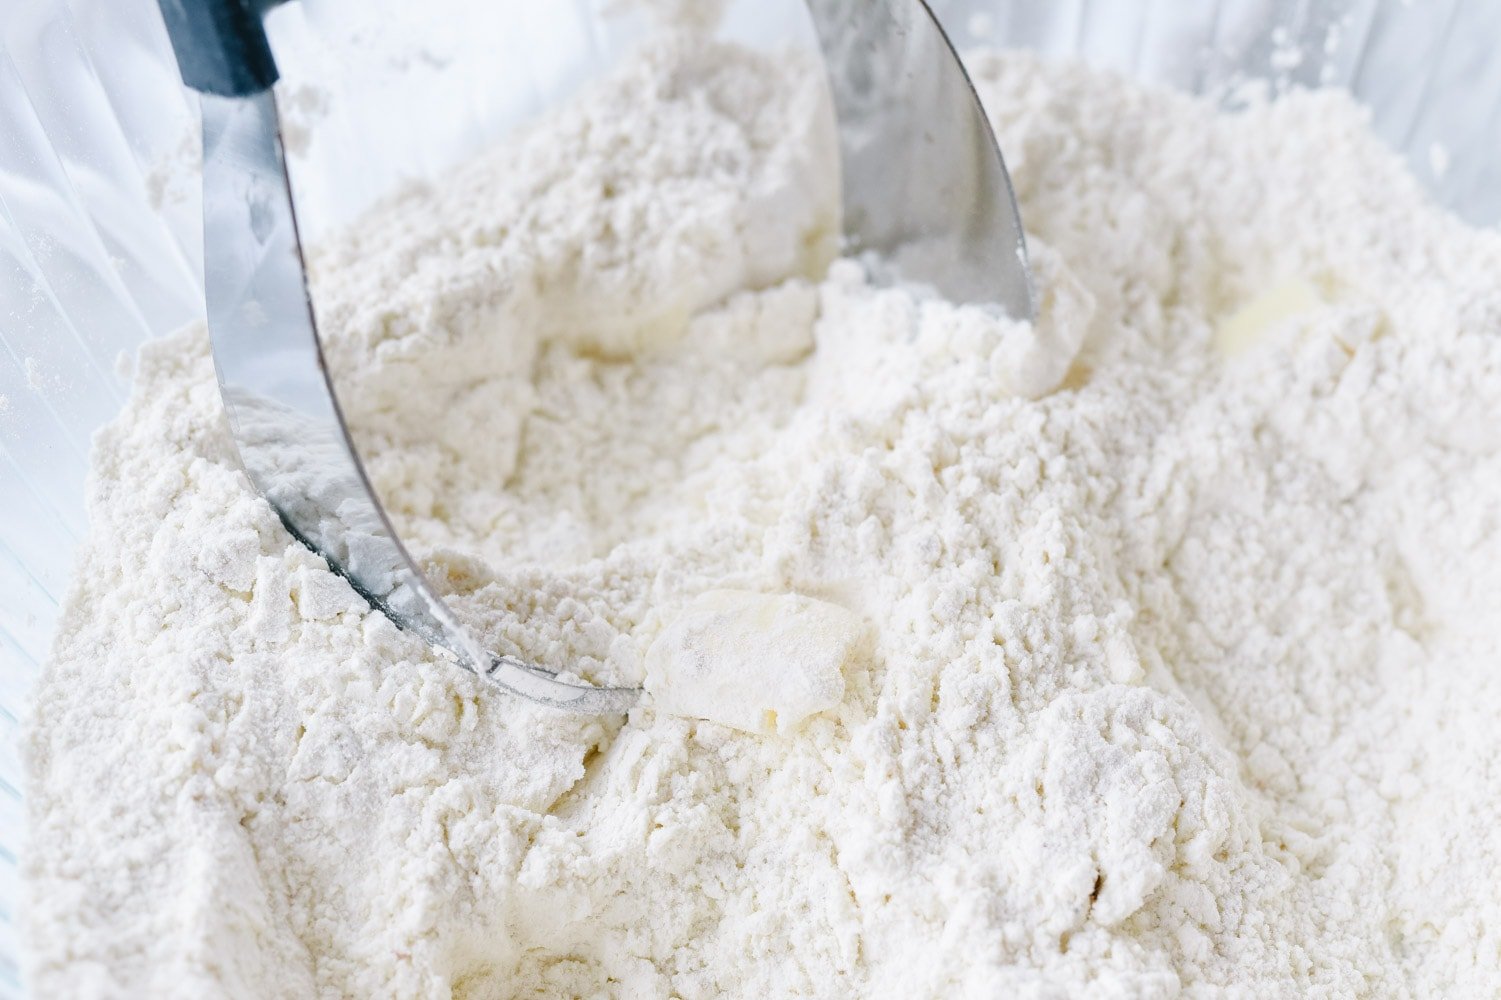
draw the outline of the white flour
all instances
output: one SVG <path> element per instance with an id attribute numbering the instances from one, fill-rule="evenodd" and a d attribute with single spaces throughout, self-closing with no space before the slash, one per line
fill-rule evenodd
<path id="1" fill-rule="evenodd" d="M 576 719 L 521 703 L 448 666 L 369 609 L 286 533 L 236 469 L 201 329 L 148 348 L 131 408 L 97 442 L 90 542 L 37 701 L 29 748 L 32 849 L 26 875 L 32 986 L 38 996 L 874 996 L 1485 996 L 1501 977 L 1501 740 L 1501 285 L 1501 240 L 1438 215 L 1342 98 L 1304 94 L 1240 113 L 1019 57 L 981 56 L 972 62 L 1015 176 L 1045 295 L 1038 330 L 866 285 L 848 264 L 810 284 L 827 255 L 834 199 L 814 100 L 774 65 L 704 47 L 657 56 L 515 149 L 389 205 L 317 261 L 320 308 L 374 474 L 404 532 L 463 618 L 496 648 L 603 681 L 640 683 L 650 645 L 708 590 L 796 594 L 843 607 L 869 630 L 842 666 L 843 697 L 787 734 L 757 736 L 640 707 L 627 719 Z"/>

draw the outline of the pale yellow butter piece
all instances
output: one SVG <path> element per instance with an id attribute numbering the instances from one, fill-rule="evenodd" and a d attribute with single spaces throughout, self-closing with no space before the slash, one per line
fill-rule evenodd
<path id="1" fill-rule="evenodd" d="M 1313 284 L 1303 278 L 1295 276 L 1281 281 L 1262 294 L 1252 299 L 1220 323 L 1214 337 L 1215 346 L 1225 355 L 1234 356 L 1244 351 L 1270 330 L 1289 319 L 1314 310 L 1324 304 L 1324 298 Z"/>
<path id="2" fill-rule="evenodd" d="M 844 667 L 855 651 L 866 628 L 859 618 L 840 606 L 798 595 L 771 595 L 735 590 L 713 590 L 700 595 L 657 638 L 647 652 L 645 686 L 659 712 L 707 720 L 756 734 L 791 734 L 812 715 L 837 707 L 844 694 Z"/>

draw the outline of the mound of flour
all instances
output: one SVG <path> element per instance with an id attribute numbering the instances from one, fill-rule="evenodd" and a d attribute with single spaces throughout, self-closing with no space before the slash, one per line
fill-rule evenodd
<path id="1" fill-rule="evenodd" d="M 1501 285 L 1501 239 L 1439 214 L 1341 96 L 1305 93 L 1233 113 L 1078 68 L 983 54 L 971 63 L 1014 173 L 1043 291 L 1037 328 L 866 283 L 848 263 L 823 273 L 838 220 L 823 113 L 806 76 L 777 61 L 699 44 L 661 47 L 518 143 L 380 207 L 314 261 L 319 313 L 374 476 L 402 530 L 461 617 L 494 648 L 607 683 L 641 683 L 650 647 L 707 593 L 725 590 L 834 604 L 866 630 L 811 715 L 788 732 L 757 735 L 640 706 L 626 719 L 571 718 L 515 700 L 452 667 L 368 608 L 286 532 L 236 468 L 202 329 L 188 330 L 143 352 L 132 404 L 97 440 L 88 543 L 30 724 L 25 923 L 37 996 L 435 997 L 1478 996 L 1501 977 L 1501 740 Z"/>

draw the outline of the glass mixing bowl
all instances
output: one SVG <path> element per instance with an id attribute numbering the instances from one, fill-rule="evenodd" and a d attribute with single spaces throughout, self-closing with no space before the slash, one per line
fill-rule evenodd
<path id="1" fill-rule="evenodd" d="M 8 5 L 0 30 L 0 998 L 24 996 L 13 914 L 25 829 L 18 731 L 86 526 L 84 487 L 91 434 L 117 412 L 129 389 L 128 360 L 141 343 L 202 315 L 202 254 L 196 174 L 195 100 L 181 89 L 154 0 L 29 0 Z M 1180 3 L 1128 0 L 934 0 L 933 5 L 960 48 L 981 44 L 1026 48 L 1092 63 L 1195 92 L 1230 93 L 1246 81 L 1272 87 L 1345 86 L 1370 108 L 1375 130 L 1404 156 L 1438 201 L 1477 225 L 1501 221 L 1501 62 L 1491 55 L 1501 31 L 1501 5 L 1445 0 L 1238 0 Z M 620 43 L 599 13 L 610 0 L 574 0 L 543 5 L 515 0 L 303 1 L 275 13 L 272 33 L 285 68 L 315 73 L 333 41 L 344 45 L 339 75 L 364 108 L 318 119 L 318 129 L 342 129 L 337 142 L 315 143 L 299 167 L 299 206 L 314 237 L 406 177 L 428 175 L 537 112 L 599 70 Z M 744 1 L 731 7 L 727 32 L 756 43 L 807 33 L 796 0 Z M 406 115 L 404 133 L 357 135 L 361 115 Z M 464 99 L 401 110 L 456 80 Z M 358 153 L 361 171 L 341 170 L 339 158 Z"/>

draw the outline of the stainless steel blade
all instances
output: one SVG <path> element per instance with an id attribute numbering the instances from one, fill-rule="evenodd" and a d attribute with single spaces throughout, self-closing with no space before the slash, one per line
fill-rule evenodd
<path id="1" fill-rule="evenodd" d="M 454 653 L 461 663 L 514 692 L 545 704 L 587 713 L 622 713 L 637 699 L 638 690 L 593 688 L 562 682 L 544 670 L 485 652 L 456 620 L 403 548 L 378 502 L 351 443 L 327 373 L 307 295 L 293 205 L 279 137 L 279 121 L 272 91 L 237 98 L 202 95 L 207 310 L 216 367 L 231 426 L 245 470 L 294 535 L 320 554 L 368 600 L 400 626 Z"/>
<path id="2" fill-rule="evenodd" d="M 1033 300 L 1023 232 L 1009 176 L 987 117 L 967 73 L 933 13 L 924 0 L 806 0 L 822 47 L 836 111 L 841 151 L 846 252 L 873 252 L 902 279 L 931 285 L 950 300 L 967 303 L 997 303 L 1015 318 L 1033 319 Z"/>

